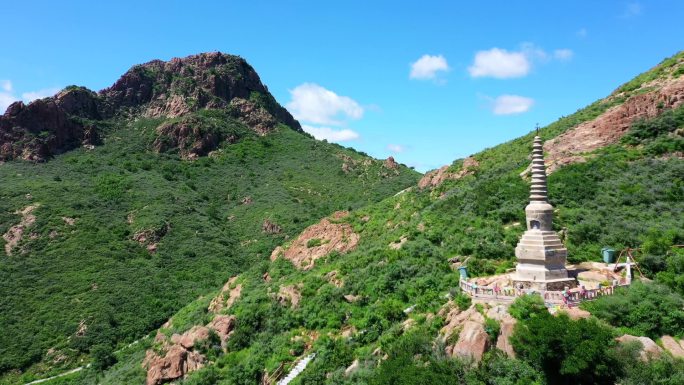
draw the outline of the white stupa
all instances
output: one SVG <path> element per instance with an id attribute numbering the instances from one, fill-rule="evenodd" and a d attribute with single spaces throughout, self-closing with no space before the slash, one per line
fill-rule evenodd
<path id="1" fill-rule="evenodd" d="M 569 277 L 566 267 L 567 250 L 556 233 L 552 228 L 553 212 L 554 208 L 548 201 L 547 183 L 544 163 L 542 142 L 540 137 L 535 136 L 532 153 L 530 202 L 525 209 L 526 214 L 527 230 L 521 238 L 515 250 L 515 254 L 518 262 L 512 280 L 515 285 L 538 290 L 562 290 L 566 287 L 573 287 L 577 285 L 575 279 Z"/>

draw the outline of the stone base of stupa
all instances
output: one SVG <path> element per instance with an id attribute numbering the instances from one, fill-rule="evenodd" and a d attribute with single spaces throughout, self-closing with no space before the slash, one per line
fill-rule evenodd
<path id="1" fill-rule="evenodd" d="M 576 278 L 564 278 L 541 280 L 532 280 L 521 278 L 514 273 L 511 277 L 511 281 L 514 287 L 518 288 L 535 290 L 540 291 L 561 291 L 565 289 L 571 289 L 577 287 L 578 284 Z"/>

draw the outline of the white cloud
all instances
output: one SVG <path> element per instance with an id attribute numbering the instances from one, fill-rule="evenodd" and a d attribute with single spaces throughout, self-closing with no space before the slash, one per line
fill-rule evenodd
<path id="1" fill-rule="evenodd" d="M 494 48 L 487 50 L 478 51 L 475 55 L 474 62 L 468 69 L 471 77 L 491 77 L 500 79 L 525 77 L 531 71 L 533 63 L 546 63 L 553 59 L 561 61 L 566 61 L 571 59 L 574 54 L 572 50 L 566 48 L 554 50 L 552 54 L 547 53 L 545 50 L 532 43 L 527 42 L 520 45 L 520 50 L 516 51 L 510 51 L 498 48 Z"/>
<path id="2" fill-rule="evenodd" d="M 405 151 L 407 149 L 403 146 L 398 144 L 388 144 L 387 147 L 388 150 L 394 153 L 400 153 Z"/>
<path id="3" fill-rule="evenodd" d="M 636 2 L 632 2 L 632 3 L 627 4 L 621 16 L 623 18 L 630 18 L 638 16 L 642 13 L 642 8 L 640 3 Z"/>
<path id="4" fill-rule="evenodd" d="M 0 92 L 0 115 L 2 115 L 6 110 L 9 105 L 18 100 L 18 99 L 11 94 L 9 93 L 4 92 Z"/>
<path id="5" fill-rule="evenodd" d="M 449 67 L 446 59 L 441 55 L 434 56 L 425 54 L 416 61 L 411 64 L 410 78 L 412 79 L 427 80 L 436 78 L 439 72 L 445 72 L 449 70 Z"/>
<path id="6" fill-rule="evenodd" d="M 358 133 L 350 129 L 337 129 L 326 127 L 317 127 L 306 125 L 302 125 L 303 130 L 311 135 L 315 138 L 319 140 L 327 140 L 331 142 L 338 142 L 356 140 L 361 136 Z"/>
<path id="7" fill-rule="evenodd" d="M 493 48 L 489 50 L 480 51 L 476 53 L 473 65 L 468 68 L 469 73 L 473 77 L 515 78 L 524 76 L 528 74 L 531 68 L 531 64 L 526 55 L 522 52 L 510 52 L 506 50 L 497 48 Z"/>
<path id="8" fill-rule="evenodd" d="M 9 105 L 19 100 L 22 100 L 27 103 L 31 101 L 53 95 L 60 91 L 61 87 L 48 88 L 35 91 L 22 92 L 21 97 L 15 95 L 13 84 L 10 80 L 0 80 L 0 114 L 4 113 Z"/>
<path id="9" fill-rule="evenodd" d="M 553 54 L 554 58 L 561 61 L 565 61 L 569 60 L 574 56 L 574 52 L 572 50 L 568 49 L 556 49 Z"/>
<path id="10" fill-rule="evenodd" d="M 25 102 L 29 102 L 38 99 L 40 99 L 54 95 L 62 89 L 58 87 L 48 88 L 35 91 L 31 91 L 22 93 L 22 98 Z"/>
<path id="11" fill-rule="evenodd" d="M 359 119 L 363 116 L 364 108 L 351 98 L 346 96 L 341 96 L 319 85 L 312 83 L 305 83 L 294 88 L 290 92 L 292 99 L 286 106 L 296 119 L 306 122 L 315 124 L 334 125 L 338 126 L 343 125 L 345 119 Z"/>
<path id="12" fill-rule="evenodd" d="M 534 105 L 534 99 L 516 95 L 501 95 L 493 100 L 493 113 L 497 115 L 505 115 L 518 114 L 526 112 Z"/>
<path id="13" fill-rule="evenodd" d="M 584 38 L 588 36 L 588 30 L 585 28 L 580 28 L 576 33 L 577 36 L 581 38 Z"/>
<path id="14" fill-rule="evenodd" d="M 0 80 L 0 89 L 1 87 L 3 91 L 7 92 L 11 92 L 13 87 L 12 86 L 12 82 L 9 80 Z"/>

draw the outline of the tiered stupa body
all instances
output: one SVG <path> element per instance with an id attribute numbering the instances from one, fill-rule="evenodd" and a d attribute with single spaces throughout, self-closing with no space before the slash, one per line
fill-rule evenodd
<path id="1" fill-rule="evenodd" d="M 552 228 L 553 212 L 554 208 L 548 201 L 547 183 L 543 155 L 542 138 L 535 136 L 532 154 L 530 202 L 525 209 L 526 214 L 527 230 L 521 238 L 516 248 L 515 253 L 518 261 L 513 280 L 516 285 L 539 290 L 561 290 L 567 286 L 571 287 L 575 286 L 575 279 L 569 278 L 565 265 L 568 251 Z"/>

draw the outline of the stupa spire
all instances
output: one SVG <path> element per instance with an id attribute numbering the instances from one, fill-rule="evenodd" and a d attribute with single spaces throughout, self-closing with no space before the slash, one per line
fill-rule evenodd
<path id="1" fill-rule="evenodd" d="M 533 144 L 531 171 L 531 178 L 530 201 L 533 202 L 548 202 L 547 181 L 543 153 L 543 147 L 541 138 L 539 136 L 535 136 Z"/>

